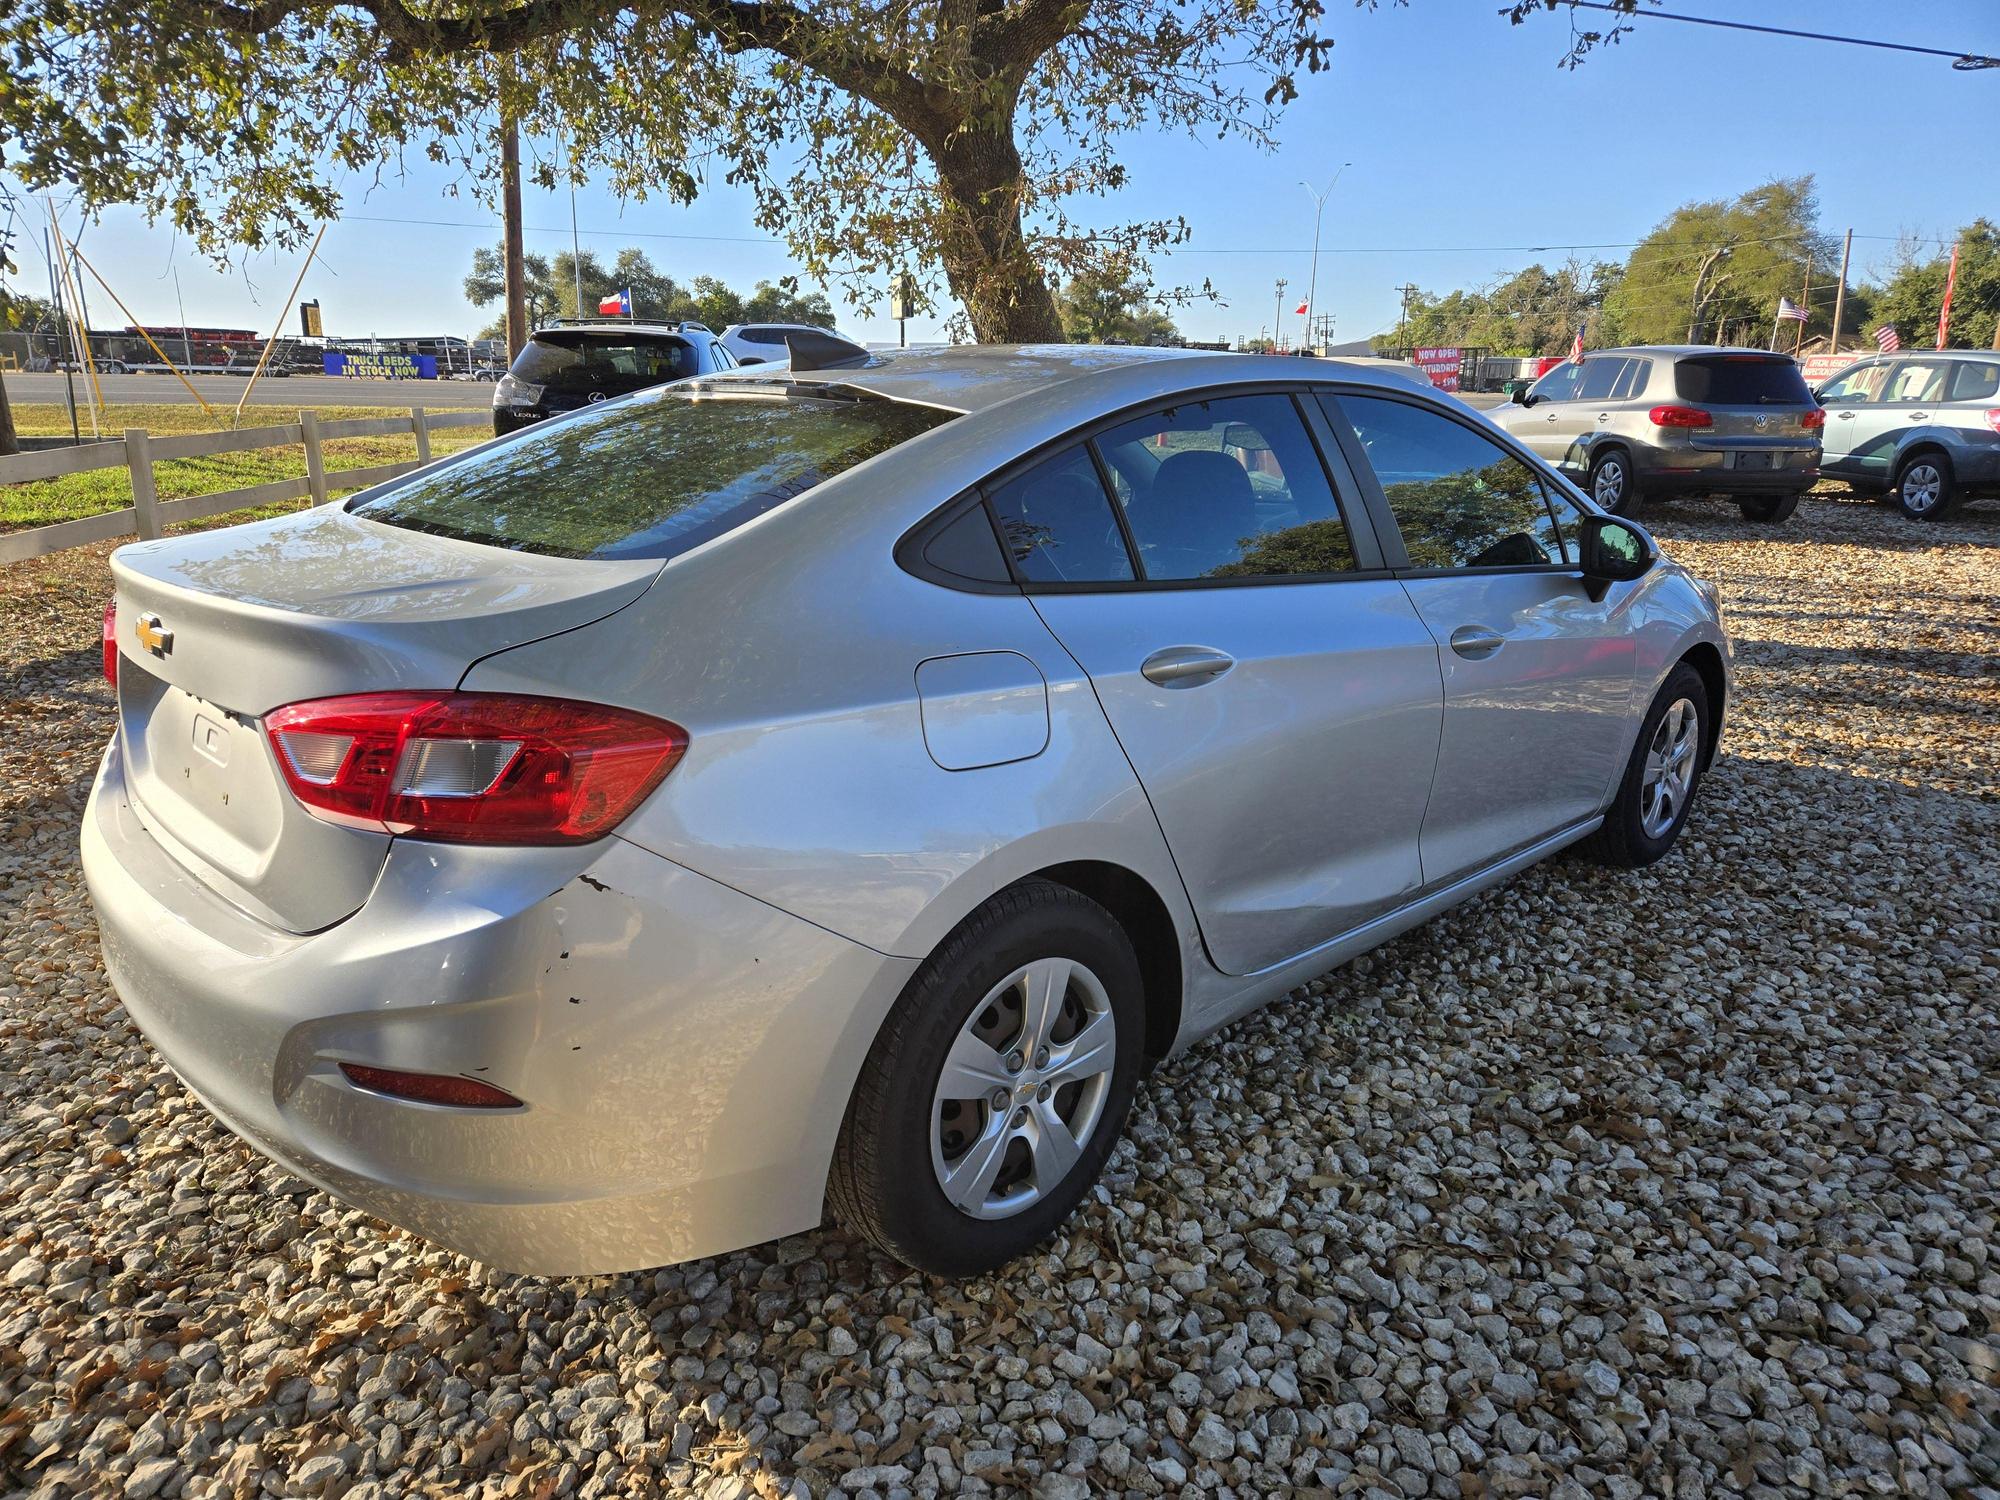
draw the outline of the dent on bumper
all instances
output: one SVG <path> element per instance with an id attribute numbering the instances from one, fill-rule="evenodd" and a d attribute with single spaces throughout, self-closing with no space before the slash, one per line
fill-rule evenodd
<path id="1" fill-rule="evenodd" d="M 498 850 L 398 842 L 363 910 L 335 927 L 304 938 L 278 933 L 222 902 L 166 856 L 127 797 L 115 744 L 103 761 L 83 824 L 83 859 L 111 978 L 134 1021 L 184 1081 L 228 1127 L 295 1172 L 380 1217 L 505 1269 L 555 1275 L 622 1270 L 720 1252 L 815 1226 L 821 1215 L 826 1172 L 853 1077 L 915 961 L 885 957 L 614 838 L 586 849 Z M 464 1112 L 392 1100 L 352 1089 L 336 1070 L 340 1060 L 481 1077 L 524 1100 L 521 1110 Z"/>

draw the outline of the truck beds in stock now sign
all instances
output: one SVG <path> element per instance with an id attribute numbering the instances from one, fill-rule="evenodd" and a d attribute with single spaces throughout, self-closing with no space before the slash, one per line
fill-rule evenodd
<path id="1" fill-rule="evenodd" d="M 327 352 L 323 354 L 324 372 L 329 375 L 394 379 L 437 379 L 437 361 L 434 355 L 360 352 Z"/>
<path id="2" fill-rule="evenodd" d="M 1413 362 L 1422 370 L 1436 388 L 1453 394 L 1459 390 L 1464 351 L 1461 347 L 1417 347 L 1412 352 Z"/>

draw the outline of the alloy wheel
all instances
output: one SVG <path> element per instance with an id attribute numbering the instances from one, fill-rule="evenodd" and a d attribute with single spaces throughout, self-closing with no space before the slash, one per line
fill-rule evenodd
<path id="1" fill-rule="evenodd" d="M 1687 804 L 1694 779 L 1700 720 L 1693 701 L 1682 697 L 1669 706 L 1655 732 L 1646 754 L 1640 792 L 1640 824 L 1646 836 L 1653 839 L 1661 838 L 1670 831 Z"/>
<path id="2" fill-rule="evenodd" d="M 1920 460 L 1905 470 L 1900 486 L 1900 496 L 1905 508 L 1914 513 L 1921 514 L 1929 511 L 1937 504 L 1943 493 L 1944 482 L 1942 473 L 1935 463 Z"/>
<path id="3" fill-rule="evenodd" d="M 940 1189 L 957 1210 L 977 1219 L 1004 1219 L 1023 1211 L 1055 1190 L 1077 1161 L 1101 1120 L 1116 1058 L 1117 1029 L 1108 994 L 1101 980 L 1083 963 L 1052 956 L 1023 965 L 992 988 L 962 1025 L 941 1069 L 932 1108 L 931 1159 Z"/>
<path id="4" fill-rule="evenodd" d="M 1616 458 L 1606 458 L 1600 462 L 1596 470 L 1592 488 L 1592 497 L 1600 507 L 1608 511 L 1615 512 L 1622 502 L 1628 477 L 1621 461 Z"/>

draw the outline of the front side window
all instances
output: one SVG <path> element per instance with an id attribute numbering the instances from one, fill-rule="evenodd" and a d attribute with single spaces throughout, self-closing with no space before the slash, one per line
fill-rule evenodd
<path id="1" fill-rule="evenodd" d="M 1343 394 L 1338 404 L 1357 434 L 1399 528 L 1413 569 L 1428 570 L 1541 566 L 1565 563 L 1569 556 L 1536 473 L 1489 439 L 1443 414 L 1400 401 Z"/>
<path id="2" fill-rule="evenodd" d="M 532 428 L 348 502 L 352 513 L 378 522 L 517 550 L 570 557 L 667 558 L 710 540 L 861 463 L 950 420 L 955 413 L 896 401 L 768 397 L 696 400 L 679 389 L 663 389 L 584 410 Z"/>
<path id="3" fill-rule="evenodd" d="M 1044 461 L 989 489 L 987 495 L 1000 536 L 1021 578 L 1027 582 L 1076 584 L 1131 581 L 1135 575 L 1118 521 L 1088 450 L 1079 445 Z"/>
<path id="4" fill-rule="evenodd" d="M 1296 406 L 1288 395 L 1267 394 L 1188 401 L 1119 425 L 1096 440 L 1117 489 L 1147 579 L 1168 581 L 1339 573 L 1356 568 L 1355 553 L 1320 458 Z"/>
<path id="5" fill-rule="evenodd" d="M 1837 404 L 1848 405 L 1871 404 L 1880 400 L 1882 387 L 1889 368 L 1886 364 L 1872 363 L 1850 368 L 1822 387 L 1820 394 L 1821 403 L 1829 405 Z"/>
<path id="6" fill-rule="evenodd" d="M 1573 361 L 1566 361 L 1547 373 L 1531 387 L 1530 392 L 1538 401 L 1561 401 L 1574 398 L 1584 367 Z"/>

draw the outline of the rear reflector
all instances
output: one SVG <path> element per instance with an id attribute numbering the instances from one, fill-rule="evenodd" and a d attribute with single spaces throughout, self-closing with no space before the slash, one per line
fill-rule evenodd
<path id="1" fill-rule="evenodd" d="M 445 842 L 529 845 L 580 844 L 606 835 L 653 791 L 686 751 L 687 735 L 676 725 L 628 710 L 522 695 L 444 692 L 384 692 L 302 702 L 276 710 L 264 720 L 281 771 L 295 798 L 323 821 Z"/>
<path id="2" fill-rule="evenodd" d="M 1825 409 L 1815 408 L 1803 414 L 1801 418 L 1801 427 L 1805 430 L 1818 430 L 1824 428 L 1826 420 Z"/>
<path id="3" fill-rule="evenodd" d="M 342 1062 L 339 1067 L 350 1083 L 366 1091 L 414 1101 L 461 1108 L 495 1109 L 518 1108 L 523 1102 L 495 1085 L 461 1076 L 410 1072 Z"/>
<path id="4" fill-rule="evenodd" d="M 115 596 L 105 607 L 102 619 L 102 669 L 105 680 L 115 687 L 117 682 L 118 657 L 117 634 L 117 607 Z"/>
<path id="5" fill-rule="evenodd" d="M 1665 428 L 1707 428 L 1713 426 L 1713 417 L 1708 411 L 1693 407 L 1669 404 L 1652 407 L 1648 415 L 1653 425 Z"/>

